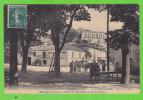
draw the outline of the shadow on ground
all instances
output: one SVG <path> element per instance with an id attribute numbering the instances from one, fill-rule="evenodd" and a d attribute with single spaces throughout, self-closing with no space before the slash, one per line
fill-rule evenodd
<path id="1" fill-rule="evenodd" d="M 21 73 L 19 70 L 19 86 L 15 88 L 23 88 L 34 89 L 32 88 L 38 89 L 36 88 L 43 89 L 52 89 L 56 90 L 61 89 L 78 90 L 83 89 L 98 89 L 99 87 L 102 88 L 106 89 L 107 88 L 113 88 L 120 87 L 124 88 L 126 87 L 139 88 L 139 85 L 136 86 L 137 83 L 136 83 L 129 85 L 124 85 L 120 84 L 119 80 L 113 79 L 110 77 L 103 77 L 101 81 L 96 81 L 96 83 L 93 79 L 92 83 L 90 80 L 89 82 L 89 73 L 81 72 L 72 73 L 66 72 L 62 72 L 60 76 L 60 77 L 57 78 L 52 76 L 50 77 L 48 77 L 48 72 L 46 71 L 27 71 L 27 73 Z M 8 87 L 8 68 L 5 68 L 5 87 Z"/>

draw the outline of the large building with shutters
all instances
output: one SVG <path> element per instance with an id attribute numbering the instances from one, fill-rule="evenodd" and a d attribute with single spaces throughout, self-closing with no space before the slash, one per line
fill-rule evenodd
<path id="1" fill-rule="evenodd" d="M 28 65 L 37 66 L 50 66 L 51 61 L 53 56 L 54 51 L 55 51 L 53 46 L 40 45 L 42 46 L 37 46 L 31 47 L 28 53 Z M 73 46 L 67 45 L 69 46 L 65 46 L 62 51 L 60 57 L 60 65 L 64 67 L 68 66 L 71 61 L 81 61 L 82 59 L 85 55 L 85 54 L 84 50 L 81 49 Z M 22 64 L 22 53 L 19 53 L 18 56 L 18 63 L 21 64 Z"/>

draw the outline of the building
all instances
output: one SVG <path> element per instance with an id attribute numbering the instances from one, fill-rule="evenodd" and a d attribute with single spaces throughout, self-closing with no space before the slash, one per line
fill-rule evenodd
<path id="1" fill-rule="evenodd" d="M 81 40 L 87 40 L 89 44 L 90 43 L 95 43 L 102 46 L 102 47 L 106 48 L 106 41 L 105 43 L 106 36 L 105 32 L 99 32 L 88 30 L 82 29 L 78 29 L 78 30 L 81 35 Z"/>
<path id="2" fill-rule="evenodd" d="M 107 59 L 106 54 L 107 56 L 106 48 L 107 50 L 107 44 L 105 40 L 106 39 L 106 35 L 105 32 L 98 32 L 85 29 L 80 29 L 82 28 L 78 29 L 78 38 L 79 36 L 81 40 L 79 41 L 87 41 L 87 43 L 91 46 L 87 48 L 89 49 L 89 51 L 93 56 L 92 55 L 91 59 L 94 60 L 99 63 L 103 61 L 106 63 Z"/>
<path id="3" fill-rule="evenodd" d="M 104 48 L 105 51 L 107 47 L 107 45 L 105 39 L 107 38 L 106 34 L 103 32 L 98 32 L 82 29 L 80 29 L 78 30 L 81 35 L 81 40 L 85 40 L 89 42 L 87 43 L 94 43 L 98 45 L 99 45 Z M 135 73 L 138 72 L 139 74 L 139 67 L 140 69 L 139 60 L 140 60 L 139 57 L 139 46 L 134 45 L 132 44 L 129 49 L 130 64 L 131 68 L 129 69 L 131 69 L 131 73 Z M 109 59 L 110 66 L 110 70 L 121 70 L 122 66 L 122 54 L 121 50 L 114 50 L 110 48 L 110 54 L 109 52 L 110 60 Z M 106 61 L 106 53 L 104 52 L 99 51 L 94 52 L 94 50 L 91 50 L 91 53 L 95 53 L 96 55 L 100 55 L 102 60 L 103 59 L 105 58 Z M 95 59 L 97 60 L 96 61 L 100 60 L 100 57 L 99 57 Z"/>
<path id="4" fill-rule="evenodd" d="M 50 46 L 43 45 L 39 46 L 35 46 L 30 48 L 28 54 L 28 65 L 39 66 L 50 66 L 51 61 L 53 56 L 53 54 L 55 50 L 54 51 L 54 46 Z M 85 55 L 85 54 L 84 50 L 81 49 L 73 46 L 67 45 L 63 47 L 63 49 L 60 56 L 60 65 L 64 67 L 68 66 L 71 61 L 81 61 L 82 59 Z M 18 63 L 21 64 L 22 64 L 22 55 L 20 52 L 18 55 Z"/>
<path id="5" fill-rule="evenodd" d="M 90 59 L 86 57 L 86 53 L 87 51 L 90 52 L 91 56 L 90 58 L 92 61 L 95 60 L 98 62 L 100 60 L 106 59 L 106 57 L 104 55 L 107 53 L 103 50 L 97 49 L 92 46 L 93 47 L 78 47 L 78 46 L 74 44 L 70 45 L 72 44 L 66 44 L 63 49 L 60 55 L 60 65 L 63 67 L 67 67 L 71 61 L 82 61 L 83 58 L 87 58 L 84 60 L 86 60 Z M 29 49 L 28 56 L 28 65 L 37 66 L 50 66 L 54 51 L 55 51 L 53 45 L 49 46 L 48 46 L 44 44 L 40 46 L 34 46 Z M 21 64 L 22 64 L 22 53 L 19 53 L 18 56 L 18 63 Z"/>
<path id="6" fill-rule="evenodd" d="M 140 58 L 139 54 L 140 56 L 139 47 L 140 46 L 132 44 L 129 48 L 129 54 L 130 62 L 130 66 L 131 74 L 139 74 L 140 66 Z M 115 70 L 121 70 L 122 66 L 122 53 L 121 49 L 117 50 L 110 49 L 110 61 L 113 63 Z"/>
<path id="7" fill-rule="evenodd" d="M 74 37 L 77 39 L 80 37 L 81 40 L 86 40 L 89 42 L 85 45 L 84 43 L 83 46 L 80 46 L 81 44 L 74 43 L 74 41 L 69 43 L 66 43 L 61 53 L 60 58 L 60 65 L 64 67 L 65 66 L 69 66 L 69 63 L 72 61 L 80 61 L 84 58 L 86 58 L 85 60 L 91 59 L 93 61 L 94 59 L 97 63 L 98 62 L 102 60 L 106 60 L 106 52 L 104 42 L 105 44 L 104 38 L 105 40 L 105 34 L 102 32 L 95 32 L 88 30 L 81 30 L 81 29 L 77 32 L 79 36 L 78 38 Z M 38 46 L 34 46 L 29 49 L 28 56 L 28 65 L 37 66 L 50 66 L 54 51 L 54 47 L 50 38 L 50 34 L 49 33 L 48 37 L 44 37 L 40 40 L 43 42 L 43 45 Z M 18 56 L 18 63 L 21 64 L 22 64 L 22 53 L 19 53 Z M 87 52 L 89 52 L 91 55 L 90 59 L 85 57 Z"/>

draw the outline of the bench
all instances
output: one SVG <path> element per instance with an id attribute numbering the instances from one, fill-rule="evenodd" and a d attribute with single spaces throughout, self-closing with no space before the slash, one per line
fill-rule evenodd
<path id="1" fill-rule="evenodd" d="M 118 81 L 118 76 L 119 72 L 117 71 L 107 71 L 103 72 L 99 72 L 95 74 L 95 79 L 98 75 L 99 79 L 99 81 L 102 74 L 105 75 L 110 75 L 111 73 L 112 77 L 113 78 L 114 78 L 114 74 L 116 74 L 116 77 Z"/>

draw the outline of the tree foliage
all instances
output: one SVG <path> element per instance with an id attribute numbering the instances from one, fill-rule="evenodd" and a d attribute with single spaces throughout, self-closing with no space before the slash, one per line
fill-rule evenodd
<path id="1" fill-rule="evenodd" d="M 109 40 L 110 44 L 109 42 L 111 48 L 116 49 L 122 48 L 122 44 L 123 45 L 126 43 L 130 44 L 128 45 L 134 44 L 138 45 L 139 43 L 139 9 L 138 5 L 113 5 L 112 9 L 110 9 L 111 19 L 111 21 L 119 21 L 124 23 L 122 29 L 120 29 L 112 31 L 109 32 L 110 36 Z"/>
<path id="2" fill-rule="evenodd" d="M 138 36 L 131 31 L 129 30 L 121 29 L 117 29 L 119 30 L 110 31 L 109 34 L 110 36 L 108 40 L 109 42 L 109 47 L 115 50 L 121 49 L 125 47 L 123 45 L 126 43 L 130 45 L 131 46 L 133 44 L 137 44 L 135 45 L 139 44 L 139 40 Z"/>

